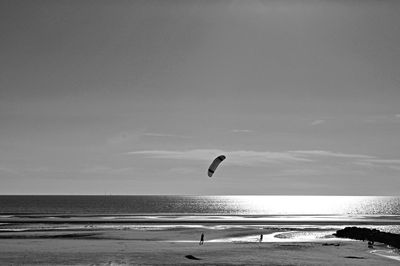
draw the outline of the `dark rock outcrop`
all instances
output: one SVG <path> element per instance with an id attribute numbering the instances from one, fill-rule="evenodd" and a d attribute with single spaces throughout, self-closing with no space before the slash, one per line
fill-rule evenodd
<path id="1" fill-rule="evenodd" d="M 334 235 L 341 238 L 347 238 L 372 242 L 378 242 L 386 244 L 396 248 L 400 248 L 400 234 L 396 234 L 383 232 L 375 229 L 362 228 L 356 227 L 347 227 L 337 231 Z"/>

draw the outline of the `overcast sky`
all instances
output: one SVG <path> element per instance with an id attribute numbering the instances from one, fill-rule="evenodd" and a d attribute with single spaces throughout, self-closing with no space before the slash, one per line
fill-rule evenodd
<path id="1" fill-rule="evenodd" d="M 400 195 L 400 1 L 339 0 L 205 1 L 196 0 L 124 1 L 120 0 L 38 1 L 0 0 L 0 194 L 159 194 L 232 195 L 238 194 L 329 195 Z M 211 179 L 207 177 L 207 169 L 213 158 L 224 153 L 227 158 Z"/>

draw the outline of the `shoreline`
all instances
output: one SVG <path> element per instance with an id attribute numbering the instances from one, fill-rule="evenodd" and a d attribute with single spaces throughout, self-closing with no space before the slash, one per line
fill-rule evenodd
<path id="1" fill-rule="evenodd" d="M 262 225 L 246 227 L 179 227 L 165 228 L 161 227 L 156 230 L 151 230 L 134 228 L 122 229 L 111 228 L 103 229 L 94 227 L 87 230 L 66 230 L 19 232 L 0 233 L 0 264 L 5 265 L 101 265 L 130 265 L 134 264 L 159 265 L 194 264 L 216 265 L 220 264 L 229 265 L 323 265 L 398 265 L 398 261 L 385 255 L 390 254 L 390 250 L 383 245 L 377 245 L 377 249 L 386 251 L 374 255 L 364 242 L 344 239 L 340 239 L 328 237 L 333 230 L 312 228 L 303 230 L 294 230 L 264 227 Z M 205 243 L 200 247 L 198 243 L 201 233 L 205 233 Z M 262 243 L 258 243 L 258 237 L 263 232 L 264 238 Z M 305 240 L 299 241 L 304 236 Z"/>
<path id="2" fill-rule="evenodd" d="M 372 265 L 398 265 L 398 261 L 381 253 L 377 254 L 371 253 L 363 243 L 355 241 L 343 242 L 337 242 L 339 246 L 311 242 L 295 243 L 297 242 L 277 243 L 218 243 L 206 242 L 203 246 L 199 246 L 197 242 L 189 243 L 173 243 L 145 240 L 133 240 L 129 241 L 104 239 L 38 239 L 20 240 L 0 240 L 0 261 L 2 265 L 175 265 L 180 264 L 223 265 Z M 385 252 L 390 255 L 389 251 Z"/>

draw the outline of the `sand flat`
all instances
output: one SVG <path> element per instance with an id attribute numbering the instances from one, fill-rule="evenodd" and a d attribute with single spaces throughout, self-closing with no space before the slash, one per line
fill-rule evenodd
<path id="1" fill-rule="evenodd" d="M 398 261 L 372 254 L 366 243 L 361 241 L 332 241 L 328 243 L 339 243 L 339 246 L 331 245 L 324 245 L 324 242 L 276 242 L 258 243 L 254 240 L 250 242 L 211 242 L 207 240 L 225 237 L 254 235 L 257 231 L 256 229 L 205 230 L 206 240 L 204 246 L 199 246 L 197 240 L 200 234 L 200 229 L 180 228 L 182 229 L 149 231 L 141 230 L 105 230 L 84 232 L 80 231 L 54 232 L 18 232 L 0 235 L 0 265 L 7 265 L 147 265 L 201 264 L 256 265 L 398 265 Z"/>

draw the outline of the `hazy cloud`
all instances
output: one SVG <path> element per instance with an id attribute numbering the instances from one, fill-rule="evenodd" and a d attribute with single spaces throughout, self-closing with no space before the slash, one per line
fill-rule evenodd
<path id="1" fill-rule="evenodd" d="M 294 168 L 288 169 L 288 168 L 280 171 L 280 175 L 285 176 L 313 176 L 322 174 L 320 169 L 310 168 Z"/>
<path id="2" fill-rule="evenodd" d="M 365 160 L 365 161 L 373 163 L 384 164 L 399 164 L 400 166 L 400 160 L 398 159 L 367 159 L 369 160 Z"/>
<path id="3" fill-rule="evenodd" d="M 192 137 L 183 135 L 175 134 L 169 134 L 154 132 L 146 132 L 144 128 L 139 130 L 131 131 L 122 131 L 116 134 L 108 139 L 107 142 L 110 145 L 124 145 L 128 143 L 132 143 L 140 141 L 143 137 L 165 138 L 177 138 L 188 139 Z"/>
<path id="4" fill-rule="evenodd" d="M 209 160 L 210 157 L 217 156 L 224 153 L 224 151 L 215 149 L 196 149 L 194 150 L 181 151 L 167 150 L 148 150 L 128 152 L 128 154 L 137 155 L 142 155 L 148 158 L 172 159 L 185 160 Z"/>
<path id="5" fill-rule="evenodd" d="M 173 134 L 156 133 L 147 132 L 149 133 L 143 133 L 143 136 L 152 137 L 158 137 L 175 138 L 192 138 L 189 136 Z"/>
<path id="6" fill-rule="evenodd" d="M 398 171 L 400 171 L 400 159 L 365 159 L 367 160 L 363 160 L 356 163 L 359 165 L 360 165 L 372 168 L 386 168 Z"/>
<path id="7" fill-rule="evenodd" d="M 129 155 L 136 155 L 151 159 L 161 159 L 186 160 L 210 162 L 215 157 L 222 154 L 226 155 L 227 159 L 224 163 L 229 165 L 252 166 L 262 166 L 266 164 L 275 164 L 277 165 L 285 163 L 288 171 L 293 171 L 290 173 L 300 173 L 300 168 L 296 170 L 288 168 L 295 164 L 309 167 L 308 171 L 314 174 L 318 171 L 315 169 L 322 169 L 323 165 L 328 166 L 333 162 L 337 165 L 334 167 L 347 167 L 350 165 L 356 166 L 379 167 L 394 169 L 399 169 L 400 165 L 400 160 L 396 159 L 381 159 L 375 156 L 360 154 L 344 153 L 322 150 L 302 150 L 281 152 L 261 151 L 243 150 L 227 151 L 216 149 L 195 149 L 191 150 L 145 150 L 128 152 Z"/>
<path id="8" fill-rule="evenodd" d="M 134 142 L 139 140 L 140 134 L 137 132 L 133 132 L 123 131 L 111 137 L 107 140 L 107 143 L 110 145 L 119 145 L 124 144 L 130 142 Z"/>
<path id="9" fill-rule="evenodd" d="M 131 174 L 135 172 L 135 169 L 132 167 L 123 167 L 117 168 L 101 165 L 93 165 L 95 166 L 90 166 L 80 170 L 80 173 L 87 174 L 107 174 L 111 175 L 120 174 Z"/>
<path id="10" fill-rule="evenodd" d="M 127 154 L 136 155 L 141 155 L 147 158 L 164 159 L 191 160 L 210 161 L 213 157 L 224 154 L 230 159 L 225 163 L 239 165 L 254 165 L 266 163 L 300 162 L 312 162 L 324 157 L 330 157 L 352 159 L 356 160 L 375 159 L 376 157 L 367 155 L 357 154 L 351 154 L 320 150 L 303 150 L 282 152 L 260 151 L 241 150 L 235 151 L 227 151 L 215 149 L 196 149 L 192 150 L 181 151 L 171 150 L 147 150 L 130 152 Z"/>
<path id="11" fill-rule="evenodd" d="M 186 167 L 173 167 L 175 168 L 171 168 L 169 171 L 176 174 L 188 174 L 197 173 L 197 169 Z"/>
<path id="12" fill-rule="evenodd" d="M 18 175 L 22 174 L 20 172 L 12 168 L 4 166 L 0 166 L 0 173 L 2 172 L 6 174 Z"/>
<path id="13" fill-rule="evenodd" d="M 238 150 L 240 151 L 226 151 L 215 149 L 196 149 L 192 150 L 181 151 L 161 150 L 149 150 L 128 152 L 128 154 L 135 155 L 142 155 L 148 158 L 167 159 L 190 160 L 209 161 L 218 155 L 225 154 L 229 160 L 225 163 L 229 164 L 240 165 L 250 165 L 266 163 L 300 162 L 311 162 L 311 160 L 291 153 L 285 152 L 252 151 Z"/>
<path id="14" fill-rule="evenodd" d="M 330 151 L 318 150 L 299 150 L 297 151 L 290 151 L 290 153 L 301 155 L 310 156 L 318 156 L 333 157 L 348 158 L 367 159 L 372 159 L 377 157 L 374 156 L 358 154 L 351 154 L 334 152 Z"/>
<path id="15" fill-rule="evenodd" d="M 250 133 L 254 132 L 254 130 L 244 129 L 233 129 L 232 132 L 235 133 Z"/>
<path id="16" fill-rule="evenodd" d="M 323 120 L 315 120 L 310 124 L 313 126 L 325 123 L 327 121 Z"/>
<path id="17" fill-rule="evenodd" d="M 396 115 L 390 114 L 386 114 L 388 115 L 379 115 L 371 116 L 367 117 L 364 121 L 368 123 L 397 123 L 399 122 L 400 114 L 394 114 Z"/>

